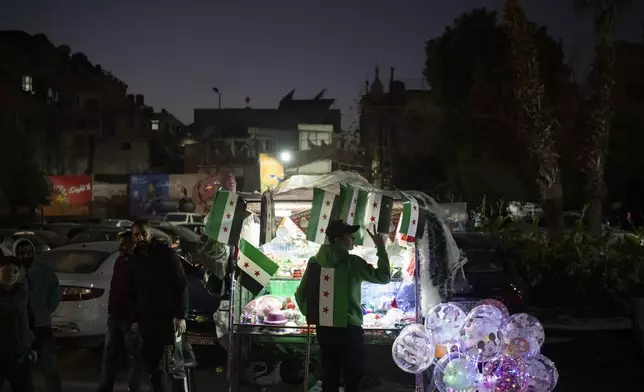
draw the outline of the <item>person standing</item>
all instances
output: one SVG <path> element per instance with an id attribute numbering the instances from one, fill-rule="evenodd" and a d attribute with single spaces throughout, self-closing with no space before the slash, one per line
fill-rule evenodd
<path id="1" fill-rule="evenodd" d="M 108 303 L 108 316 L 103 354 L 103 359 L 100 384 L 98 390 L 100 392 L 112 392 L 115 380 L 120 351 L 119 348 L 124 346 L 127 353 L 129 372 L 129 391 L 136 392 L 141 390 L 142 363 L 140 356 L 141 345 L 139 336 L 131 330 L 134 317 L 132 312 L 134 311 L 129 292 L 131 275 L 130 268 L 130 258 L 134 245 L 131 232 L 127 231 L 119 234 L 120 248 L 120 254 L 114 265 L 110 288 Z"/>
<path id="2" fill-rule="evenodd" d="M 335 392 L 339 390 L 340 379 L 343 375 L 345 392 L 358 392 L 363 373 L 364 350 L 363 317 L 361 305 L 361 283 L 365 281 L 373 283 L 385 284 L 390 282 L 391 276 L 388 256 L 386 252 L 384 240 L 381 235 L 367 231 L 376 246 L 378 259 L 376 269 L 360 257 L 349 253 L 354 247 L 355 240 L 353 235 L 359 230 L 359 226 L 351 226 L 340 220 L 329 221 L 326 233 L 328 244 L 322 245 L 316 255 L 310 259 L 299 286 L 295 294 L 296 301 L 309 325 L 316 325 L 316 332 L 322 357 L 322 392 Z"/>
<path id="3" fill-rule="evenodd" d="M 35 338 L 33 346 L 38 355 L 36 366 L 44 378 L 47 392 L 60 392 L 62 388 L 57 359 L 56 346 L 51 325 L 52 321 L 52 316 L 61 301 L 61 292 L 58 278 L 55 272 L 48 264 L 35 261 L 35 248 L 32 242 L 25 238 L 20 238 L 13 244 L 13 252 L 26 272 L 26 278 L 25 282 L 28 290 L 33 321 L 32 326 Z"/>
<path id="4" fill-rule="evenodd" d="M 177 254 L 163 242 L 152 238 L 148 223 L 144 221 L 136 221 L 132 227 L 132 234 L 135 244 L 132 259 L 131 300 L 135 304 L 133 330 L 140 334 L 142 341 L 142 359 L 149 373 L 154 392 L 165 392 L 167 389 L 166 374 L 177 374 L 176 367 L 181 363 L 178 359 L 182 353 L 176 347 L 179 339 L 186 329 L 186 319 L 188 308 L 188 281 Z M 173 390 L 184 390 L 185 381 L 173 378 Z"/>
<path id="5" fill-rule="evenodd" d="M 7 379 L 13 392 L 33 392 L 30 367 L 31 347 L 33 336 L 30 327 L 28 309 L 28 292 L 25 286 L 18 281 L 21 272 L 20 263 L 17 258 L 10 256 L 5 256 L 0 259 L 0 386 L 1 391 L 4 383 Z"/>

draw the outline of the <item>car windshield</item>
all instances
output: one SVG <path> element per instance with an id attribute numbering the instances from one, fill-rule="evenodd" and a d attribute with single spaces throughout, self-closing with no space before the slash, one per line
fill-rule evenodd
<path id="1" fill-rule="evenodd" d="M 184 214 L 167 214 L 164 220 L 170 222 L 185 222 L 186 220 L 186 215 Z"/>
<path id="2" fill-rule="evenodd" d="M 192 215 L 192 221 L 195 223 L 203 223 L 204 219 L 203 220 L 203 216 L 199 215 Z"/>
<path id="3" fill-rule="evenodd" d="M 78 234 L 72 238 L 69 242 L 70 244 L 85 243 L 89 242 L 112 241 L 116 241 L 118 233 L 117 231 L 104 231 L 88 230 Z"/>
<path id="4" fill-rule="evenodd" d="M 46 263 L 52 267 L 56 273 L 71 273 L 88 274 L 96 271 L 110 254 L 106 252 L 87 250 L 65 250 L 63 251 L 54 251 L 46 252 L 37 257 L 37 261 Z"/>
<path id="5" fill-rule="evenodd" d="M 5 246 L 9 247 L 13 246 L 13 243 L 19 239 L 23 238 L 27 239 L 32 242 L 33 245 L 38 248 L 39 247 L 47 246 L 47 244 L 40 238 L 33 234 L 19 234 L 17 233 L 7 238 L 8 239 L 10 243 L 8 244 L 5 243 Z"/>
<path id="6" fill-rule="evenodd" d="M 182 240 L 192 242 L 199 242 L 200 236 L 193 231 L 188 228 L 180 226 L 163 225 L 157 228 L 164 232 L 172 235 L 177 236 Z"/>

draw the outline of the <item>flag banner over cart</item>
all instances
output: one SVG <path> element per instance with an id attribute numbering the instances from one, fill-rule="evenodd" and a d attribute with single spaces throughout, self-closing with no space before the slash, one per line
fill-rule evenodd
<path id="1" fill-rule="evenodd" d="M 316 188 L 315 187 L 310 217 L 307 229 L 307 240 L 320 244 L 324 244 L 326 240 L 326 229 L 330 220 L 332 219 L 332 213 L 338 197 L 333 193 Z"/>
<path id="2" fill-rule="evenodd" d="M 221 243 L 237 246 L 241 231 L 243 221 L 246 216 L 246 208 L 247 204 L 245 200 L 239 197 L 236 193 L 223 190 L 219 190 L 216 194 L 205 226 L 205 234 L 210 238 Z"/>
<path id="3" fill-rule="evenodd" d="M 392 220 L 393 210 L 393 200 L 392 198 L 375 193 L 369 193 L 367 197 L 364 217 L 361 224 L 363 234 L 365 228 L 380 234 L 389 234 Z M 367 247 L 375 247 L 375 245 L 368 234 L 367 235 L 362 235 L 360 238 L 362 241 L 361 245 Z"/>
<path id="4" fill-rule="evenodd" d="M 425 218 L 424 212 L 422 211 L 416 198 L 410 196 L 404 195 L 403 210 L 399 224 L 399 233 L 404 235 L 407 242 L 414 242 L 416 238 L 422 238 L 424 230 Z"/>
<path id="5" fill-rule="evenodd" d="M 236 268 L 239 274 L 239 280 L 241 285 L 255 295 L 259 294 L 278 270 L 278 265 L 242 237 L 239 247 L 238 259 Z"/>

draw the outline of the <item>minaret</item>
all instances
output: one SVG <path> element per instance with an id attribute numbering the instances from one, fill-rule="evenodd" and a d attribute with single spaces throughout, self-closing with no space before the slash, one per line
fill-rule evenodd
<path id="1" fill-rule="evenodd" d="M 374 94 L 384 94 L 384 87 L 382 83 L 379 78 L 379 69 L 378 65 L 376 65 L 375 70 L 375 78 L 371 86 L 371 93 Z"/>

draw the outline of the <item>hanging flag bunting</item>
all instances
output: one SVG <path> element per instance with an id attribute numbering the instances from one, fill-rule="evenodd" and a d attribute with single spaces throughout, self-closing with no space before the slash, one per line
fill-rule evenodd
<path id="1" fill-rule="evenodd" d="M 393 200 L 392 198 L 375 193 L 369 193 L 367 198 L 366 207 L 366 213 L 365 213 L 362 226 L 366 229 L 374 231 L 381 234 L 389 234 L 393 211 Z M 366 247 L 375 247 L 371 239 L 368 234 L 364 235 L 362 245 Z"/>
<path id="2" fill-rule="evenodd" d="M 337 214 L 333 215 L 335 219 L 340 219 L 344 221 L 350 225 L 354 225 L 356 212 L 355 208 L 357 204 L 358 195 L 359 191 L 350 185 L 346 184 L 343 184 L 339 187 L 341 188 L 336 209 Z"/>
<path id="3" fill-rule="evenodd" d="M 310 218 L 307 229 L 307 240 L 320 244 L 325 244 L 326 236 L 325 232 L 331 217 L 334 205 L 338 196 L 330 192 L 325 191 L 321 189 L 315 188 L 310 216 Z"/>
<path id="4" fill-rule="evenodd" d="M 238 259 L 236 268 L 239 274 L 239 280 L 241 285 L 255 295 L 257 295 L 262 291 L 269 281 L 275 274 L 279 268 L 277 264 L 271 260 L 264 254 L 247 241 L 242 238 L 239 247 Z"/>
<path id="5" fill-rule="evenodd" d="M 411 242 L 415 241 L 416 238 L 422 238 L 424 230 L 424 225 L 425 215 L 421 210 L 418 201 L 413 197 L 404 195 L 403 198 L 403 210 L 399 224 L 399 232 L 406 237 L 406 241 Z"/>
<path id="6" fill-rule="evenodd" d="M 205 225 L 205 234 L 210 238 L 221 243 L 237 246 L 241 231 L 243 221 L 246 216 L 246 202 L 235 193 L 224 190 L 219 190 L 216 194 Z"/>
<path id="7" fill-rule="evenodd" d="M 363 245 L 365 237 L 369 238 L 369 242 L 371 242 L 369 237 L 365 230 L 365 220 L 367 211 L 368 201 L 368 192 L 359 189 L 357 198 L 355 202 L 355 207 L 353 213 L 355 218 L 352 224 L 355 225 L 359 225 L 360 229 L 354 234 L 355 240 L 356 245 Z"/>

